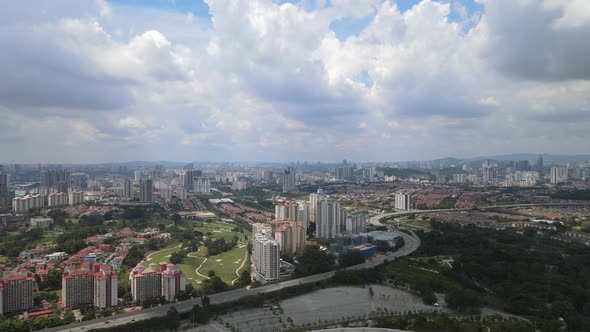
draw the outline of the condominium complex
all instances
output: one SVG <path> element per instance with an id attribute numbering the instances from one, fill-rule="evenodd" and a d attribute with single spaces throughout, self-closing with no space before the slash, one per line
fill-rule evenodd
<path id="1" fill-rule="evenodd" d="M 555 184 L 567 182 L 568 178 L 568 171 L 567 167 L 552 167 L 550 170 L 550 180 L 551 184 Z"/>
<path id="2" fill-rule="evenodd" d="M 273 228 L 273 237 L 279 244 L 281 254 L 293 256 L 297 254 L 301 254 L 305 248 L 306 230 L 302 222 L 273 222 L 271 224 Z"/>
<path id="3" fill-rule="evenodd" d="M 281 174 L 282 191 L 285 192 L 290 192 L 295 190 L 296 188 L 296 172 L 294 168 L 290 167 Z"/>
<path id="4" fill-rule="evenodd" d="M 210 194 L 210 180 L 209 178 L 201 177 L 195 177 L 193 181 L 193 192 L 199 194 Z"/>
<path id="5" fill-rule="evenodd" d="M 180 270 L 178 270 L 174 264 L 163 262 L 158 265 L 154 263 L 149 264 L 147 268 L 141 265 L 136 266 L 131 272 L 129 277 L 131 284 L 132 297 L 134 302 L 142 303 L 151 299 L 155 299 L 163 297 L 169 302 L 173 301 L 177 298 L 180 291 L 184 291 L 186 284 L 185 277 Z"/>
<path id="6" fill-rule="evenodd" d="M 318 189 L 316 194 L 314 193 L 310 194 L 309 201 L 309 214 L 310 222 L 316 222 L 317 212 L 317 206 L 320 201 L 327 199 L 326 195 L 322 189 Z"/>
<path id="7" fill-rule="evenodd" d="M 318 202 L 316 209 L 316 237 L 330 239 L 335 237 L 335 235 L 345 230 L 346 220 L 346 211 L 341 207 L 339 202 L 326 200 L 322 200 Z"/>
<path id="8" fill-rule="evenodd" d="M 0 172 L 0 211 L 2 211 L 5 209 L 10 208 L 7 206 L 9 201 L 8 196 L 9 176 L 8 174 L 1 171 Z"/>
<path id="9" fill-rule="evenodd" d="M 133 184 L 131 180 L 129 179 L 125 179 L 123 184 L 124 190 L 124 197 L 128 199 L 132 199 L 133 197 Z"/>
<path id="10" fill-rule="evenodd" d="M 11 314 L 26 311 L 33 307 L 33 291 L 35 280 L 32 273 L 25 269 L 17 271 L 11 271 L 5 272 L 0 279 L 0 314 Z"/>
<path id="11" fill-rule="evenodd" d="M 31 209 L 44 207 L 45 203 L 44 202 L 44 196 L 36 194 L 38 195 L 29 195 L 22 197 L 17 197 L 12 200 L 12 208 L 15 213 L 23 213 L 27 212 Z"/>
<path id="12" fill-rule="evenodd" d="M 412 208 L 411 195 L 409 192 L 399 191 L 395 193 L 395 208 L 399 210 L 411 210 Z"/>
<path id="13" fill-rule="evenodd" d="M 153 201 L 153 181 L 150 179 L 144 179 L 140 180 L 140 202 L 147 203 L 152 203 Z"/>
<path id="14" fill-rule="evenodd" d="M 98 308 L 103 308 L 112 307 L 117 305 L 117 293 L 118 277 L 116 272 L 112 271 L 110 266 L 98 263 L 92 265 L 86 261 L 80 268 L 66 267 L 62 279 L 62 305 L 67 308 L 77 308 L 88 304 L 92 304 Z"/>
<path id="15" fill-rule="evenodd" d="M 252 258 L 254 262 L 254 266 L 257 280 L 263 283 L 278 280 L 280 275 L 280 246 L 279 242 L 272 238 L 272 231 L 270 226 L 259 224 L 253 224 L 253 249 Z"/>
<path id="16" fill-rule="evenodd" d="M 346 218 L 346 224 L 345 229 L 347 233 L 353 234 L 357 234 L 366 232 L 366 218 L 364 214 L 360 213 L 357 213 L 349 215 Z"/>

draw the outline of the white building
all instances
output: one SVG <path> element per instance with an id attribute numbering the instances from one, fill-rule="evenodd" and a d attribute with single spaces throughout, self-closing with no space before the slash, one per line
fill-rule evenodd
<path id="1" fill-rule="evenodd" d="M 246 190 L 247 188 L 247 182 L 244 180 L 239 180 L 232 182 L 231 190 Z"/>
<path id="2" fill-rule="evenodd" d="M 296 188 L 296 172 L 294 168 L 290 166 L 287 170 L 286 169 L 282 175 L 281 173 L 282 191 L 285 192 L 290 192 L 295 190 Z"/>
<path id="3" fill-rule="evenodd" d="M 12 202 L 13 211 L 16 213 L 26 213 L 31 209 L 44 207 L 45 203 L 44 200 L 44 196 L 40 195 L 26 195 L 28 196 L 14 198 Z"/>
<path id="4" fill-rule="evenodd" d="M 280 246 L 278 242 L 272 238 L 270 227 L 256 223 L 253 227 L 253 238 L 254 236 L 252 258 L 254 262 L 254 266 L 256 271 L 256 280 L 265 283 L 271 281 L 278 280 L 280 275 Z"/>
<path id="5" fill-rule="evenodd" d="M 48 195 L 48 206 L 50 207 L 54 207 L 68 205 L 68 194 L 59 192 L 61 193 L 52 193 Z"/>
<path id="6" fill-rule="evenodd" d="M 354 214 L 348 215 L 346 219 L 346 225 L 345 229 L 347 233 L 353 234 L 357 234 L 366 232 L 366 219 L 364 214 L 360 213 L 356 213 Z"/>
<path id="7" fill-rule="evenodd" d="M 322 200 L 318 202 L 316 213 L 316 238 L 325 238 L 329 239 L 334 238 L 345 228 L 346 218 L 346 212 L 340 205 L 340 203 L 335 201 Z"/>
<path id="8" fill-rule="evenodd" d="M 210 194 L 210 182 L 209 178 L 201 177 L 196 177 L 195 179 L 194 177 L 193 188 L 193 192 L 199 194 Z"/>
<path id="9" fill-rule="evenodd" d="M 31 218 L 30 221 L 30 226 L 34 228 L 44 228 L 54 223 L 54 220 L 51 218 L 43 218 L 39 217 L 41 218 Z"/>
<path id="10" fill-rule="evenodd" d="M 395 195 L 395 208 L 399 210 L 411 210 L 411 195 L 412 194 L 401 191 L 397 191 Z"/>
<path id="11" fill-rule="evenodd" d="M 83 203 L 84 201 L 84 192 L 82 191 L 78 191 L 76 192 L 72 192 L 68 193 L 68 204 L 71 205 L 78 205 Z"/>
<path id="12" fill-rule="evenodd" d="M 567 182 L 568 178 L 568 171 L 567 167 L 552 167 L 550 170 L 550 180 L 551 184 L 555 184 Z"/>

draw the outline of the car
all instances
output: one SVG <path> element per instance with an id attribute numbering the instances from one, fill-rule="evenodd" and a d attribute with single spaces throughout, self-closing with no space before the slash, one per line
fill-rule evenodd
<path id="1" fill-rule="evenodd" d="M 440 306 L 438 302 L 437 302 L 433 304 L 433 306 L 438 307 Z"/>

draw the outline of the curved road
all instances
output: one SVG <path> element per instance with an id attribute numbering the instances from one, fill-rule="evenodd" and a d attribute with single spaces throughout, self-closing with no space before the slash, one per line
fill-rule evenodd
<path id="1" fill-rule="evenodd" d="M 590 205 L 590 203 L 542 203 L 538 204 L 520 204 L 500 205 L 480 206 L 469 208 L 459 208 L 443 209 L 421 210 L 413 210 L 396 212 L 390 213 L 386 213 L 375 216 L 369 219 L 369 223 L 374 226 L 384 226 L 382 220 L 394 218 L 408 215 L 417 214 L 421 214 L 441 212 L 456 212 L 460 211 L 481 210 L 487 210 L 501 208 L 513 208 L 528 207 L 545 206 L 549 207 L 554 206 L 586 206 Z"/>
<path id="2" fill-rule="evenodd" d="M 128 324 L 137 321 L 157 317 L 165 316 L 167 312 L 171 307 L 175 307 L 178 312 L 183 313 L 191 311 L 195 304 L 201 305 L 201 298 L 196 298 L 171 304 L 140 310 L 135 312 L 122 314 L 110 317 L 106 317 L 84 322 L 72 324 L 44 330 L 45 331 L 59 331 L 82 332 L 90 330 Z M 214 294 L 210 295 L 210 304 L 221 304 L 235 301 L 245 296 L 271 292 L 293 286 L 321 281 L 328 279 L 334 275 L 336 271 L 332 271 L 324 273 L 310 276 L 281 282 L 251 289 L 242 288 Z M 381 264 L 386 260 L 390 260 L 413 253 L 420 246 L 421 242 L 417 235 L 413 232 L 409 235 L 403 232 L 400 232 L 405 242 L 404 246 L 395 251 L 376 257 L 371 260 L 364 263 L 346 268 L 346 270 L 352 270 L 372 268 Z"/>

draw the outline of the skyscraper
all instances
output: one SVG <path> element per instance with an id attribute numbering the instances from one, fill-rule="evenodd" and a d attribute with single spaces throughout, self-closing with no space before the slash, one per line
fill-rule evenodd
<path id="1" fill-rule="evenodd" d="M 140 202 L 147 203 L 152 203 L 153 201 L 153 181 L 150 179 L 144 179 L 140 180 Z"/>
<path id="2" fill-rule="evenodd" d="M 286 170 L 285 170 L 281 177 L 282 183 L 282 191 L 285 192 L 290 192 L 295 190 L 296 188 L 296 172 L 294 168 L 290 167 Z"/>
<path id="3" fill-rule="evenodd" d="M 328 239 L 335 238 L 336 234 L 340 233 L 344 227 L 346 220 L 346 211 L 341 207 L 339 202 L 326 200 L 322 200 L 318 202 L 316 213 L 316 234 L 317 238 L 324 238 Z"/>
<path id="4" fill-rule="evenodd" d="M 253 235 L 254 239 L 253 244 L 253 251 L 252 255 L 256 274 L 256 279 L 261 282 L 264 283 L 271 281 L 278 280 L 280 273 L 280 245 L 271 235 L 271 228 L 261 224 L 255 224 L 253 227 Z"/>
<path id="5" fill-rule="evenodd" d="M 567 182 L 568 178 L 568 171 L 567 167 L 552 167 L 550 170 L 550 180 L 551 184 L 555 184 Z"/>
<path id="6" fill-rule="evenodd" d="M 124 182 L 124 197 L 128 199 L 134 198 L 133 197 L 133 185 L 131 180 L 129 179 L 125 179 Z"/>
<path id="7" fill-rule="evenodd" d="M 3 172 L 4 171 L 0 171 L 0 211 L 3 211 L 8 208 L 8 185 L 9 179 L 8 174 Z"/>
<path id="8" fill-rule="evenodd" d="M 411 195 L 412 194 L 401 191 L 397 191 L 395 195 L 395 208 L 399 210 L 411 210 Z"/>
<path id="9" fill-rule="evenodd" d="M 541 155 L 539 155 L 537 159 L 536 167 L 538 172 L 539 172 L 540 177 L 543 178 L 544 174 L 544 165 L 543 156 Z"/>
<path id="10" fill-rule="evenodd" d="M 320 201 L 323 200 L 327 199 L 327 197 L 324 192 L 323 189 L 319 188 L 316 193 L 314 193 L 310 194 L 309 203 L 309 218 L 311 222 L 316 222 L 317 220 L 317 206 Z"/>

